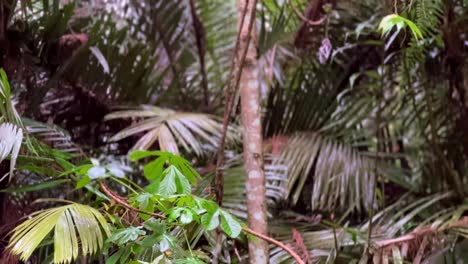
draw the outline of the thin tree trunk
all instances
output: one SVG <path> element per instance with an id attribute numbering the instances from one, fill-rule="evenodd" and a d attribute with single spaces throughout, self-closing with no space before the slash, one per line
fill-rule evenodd
<path id="1" fill-rule="evenodd" d="M 267 234 L 267 223 L 265 189 L 265 180 L 263 167 L 262 134 L 260 104 L 259 81 L 256 45 L 257 40 L 256 37 L 255 22 L 250 29 L 248 23 L 239 24 L 240 35 L 239 52 L 237 55 L 238 61 L 242 61 L 243 51 L 248 49 L 245 57 L 244 64 L 238 66 L 243 70 L 240 81 L 241 107 L 241 113 L 243 129 L 245 169 L 247 177 L 246 184 L 248 219 L 249 226 L 254 230 L 262 234 Z M 249 243 L 249 249 L 250 263 L 254 264 L 264 264 L 268 263 L 268 245 L 265 241 L 259 240 L 251 240 Z M 251 0 L 237 0 L 239 16 L 243 15 L 245 9 L 245 21 L 249 21 L 255 17 L 255 1 Z"/>

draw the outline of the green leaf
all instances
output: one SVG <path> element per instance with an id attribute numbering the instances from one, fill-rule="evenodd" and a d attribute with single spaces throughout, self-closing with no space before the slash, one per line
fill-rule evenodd
<path id="1" fill-rule="evenodd" d="M 154 151 L 136 150 L 138 151 L 134 151 L 129 155 L 129 159 L 132 161 L 137 161 L 147 157 L 154 156 L 161 156 L 165 155 L 165 152 L 159 151 Z"/>
<path id="2" fill-rule="evenodd" d="M 70 182 L 70 180 L 68 179 L 61 179 L 57 180 L 54 180 L 32 185 L 22 187 L 10 188 L 2 190 L 0 192 L 15 193 L 20 193 L 36 191 L 48 189 L 58 186 L 65 183 Z"/>
<path id="3" fill-rule="evenodd" d="M 122 248 L 120 249 L 110 257 L 106 260 L 105 264 L 113 264 L 117 263 L 117 262 L 126 250 L 129 250 L 126 248 Z"/>
<path id="4" fill-rule="evenodd" d="M 168 222 L 172 222 L 176 220 L 180 215 L 184 209 L 185 208 L 178 207 L 176 208 L 174 208 L 170 209 L 168 213 L 169 213 Z"/>
<path id="5" fill-rule="evenodd" d="M 221 220 L 221 229 L 229 236 L 233 238 L 234 238 L 238 237 L 242 229 L 242 228 L 239 222 L 231 215 L 227 212 L 223 210 L 220 210 Z"/>
<path id="6" fill-rule="evenodd" d="M 154 245 L 158 243 L 162 240 L 162 236 L 160 235 L 155 234 L 148 236 L 144 238 L 141 242 L 141 244 L 143 247 L 147 247 L 150 248 L 154 246 Z"/>
<path id="7" fill-rule="evenodd" d="M 182 173 L 192 184 L 196 182 L 197 178 L 200 178 L 200 176 L 196 170 L 194 170 L 189 161 L 188 161 L 182 157 L 175 155 L 172 154 L 172 156 L 170 160 L 170 164 L 176 166 L 178 170 L 182 172 Z"/>
<path id="8" fill-rule="evenodd" d="M 176 176 L 174 170 L 170 167 L 164 171 L 164 178 L 161 182 L 158 189 L 158 194 L 162 196 L 163 197 L 168 197 L 176 193 L 177 189 L 177 188 L 175 180 Z"/>
<path id="9" fill-rule="evenodd" d="M 143 230 L 141 230 L 141 227 L 132 227 L 134 226 L 117 230 L 109 237 L 108 242 L 113 242 L 118 245 L 121 246 L 128 242 L 134 241 L 139 237 L 144 235 L 147 233 Z"/>
<path id="10" fill-rule="evenodd" d="M 138 208 L 143 211 L 148 212 L 154 212 L 154 204 L 152 199 L 153 197 L 153 195 L 149 193 L 141 193 L 132 200 L 135 201 L 138 203 Z M 140 214 L 140 217 L 145 220 L 147 220 L 151 217 L 146 214 Z"/>
<path id="11" fill-rule="evenodd" d="M 384 35 L 391 31 L 391 29 L 395 26 L 397 26 L 397 29 L 400 30 L 405 26 L 408 25 L 413 35 L 416 39 L 422 39 L 423 37 L 422 33 L 415 23 L 410 20 L 400 16 L 396 14 L 392 14 L 384 17 L 381 21 L 378 28 L 382 33 L 382 35 Z"/>
<path id="12" fill-rule="evenodd" d="M 161 157 L 144 166 L 144 174 L 147 179 L 152 180 L 160 180 L 160 179 L 162 175 L 164 166 L 167 160 L 167 159 Z"/>
<path id="13" fill-rule="evenodd" d="M 404 18 L 405 23 L 409 26 L 413 34 L 416 39 L 422 39 L 423 37 L 423 35 L 419 28 L 417 27 L 415 23 L 414 24 L 411 20 L 405 19 Z"/>
<path id="14" fill-rule="evenodd" d="M 9 98 L 11 95 L 11 90 L 7 75 L 3 68 L 0 68 L 0 75 L 3 88 L 3 90 L 0 89 L 3 93 L 2 95 L 6 98 Z"/>
<path id="15" fill-rule="evenodd" d="M 189 182 L 186 177 L 182 174 L 176 169 L 175 168 L 176 180 L 175 178 L 177 189 L 177 193 L 180 194 L 190 194 L 191 192 L 191 186 Z"/>
<path id="16" fill-rule="evenodd" d="M 186 224 L 188 224 L 192 222 L 194 218 L 194 215 L 192 211 L 188 209 L 185 209 L 180 216 L 180 222 L 185 225 Z"/>
<path id="17" fill-rule="evenodd" d="M 150 231 L 151 231 L 156 235 L 161 235 L 165 233 L 166 231 L 166 222 L 162 221 L 158 219 L 150 218 L 150 219 L 146 221 L 143 223 L 143 227 Z"/>
<path id="18" fill-rule="evenodd" d="M 208 212 L 201 217 L 201 223 L 206 230 L 209 231 L 213 230 L 214 229 L 219 226 L 219 216 L 220 212 L 221 211 L 217 210 L 213 212 Z"/>
<path id="19" fill-rule="evenodd" d="M 78 181 L 76 184 L 76 189 L 80 189 L 84 187 L 90 183 L 91 181 L 91 180 L 89 176 L 85 176 L 83 177 L 79 180 Z"/>

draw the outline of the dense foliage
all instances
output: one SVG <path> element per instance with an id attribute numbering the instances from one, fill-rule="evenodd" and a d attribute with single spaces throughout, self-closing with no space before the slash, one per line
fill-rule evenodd
<path id="1" fill-rule="evenodd" d="M 235 0 L 166 0 L 118 1 L 0 0 L 0 112 L 0 263 L 17 263 L 19 259 L 33 263 L 212 263 L 239 263 L 247 260 L 247 240 L 270 239 L 270 263 L 292 263 L 294 256 L 285 249 L 290 248 L 306 263 L 417 263 L 468 262 L 466 253 L 468 229 L 468 34 L 468 2 L 460 0 L 418 0 L 412 1 L 264 0 L 258 2 L 256 20 L 264 147 L 269 224 L 269 237 L 263 239 L 244 224 L 247 215 L 239 113 L 238 90 L 230 91 L 236 48 L 238 18 Z M 224 132 L 226 138 L 222 207 L 214 202 L 215 158 Z M 233 91 L 233 108 L 224 118 L 233 117 L 227 131 L 223 131 L 223 109 Z"/>

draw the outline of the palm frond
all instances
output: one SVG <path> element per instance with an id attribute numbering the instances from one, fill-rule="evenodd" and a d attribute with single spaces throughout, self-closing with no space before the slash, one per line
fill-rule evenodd
<path id="1" fill-rule="evenodd" d="M 54 263 L 71 263 L 77 259 L 80 254 L 83 256 L 95 254 L 102 248 L 104 241 L 104 236 L 101 230 L 101 227 L 106 236 L 110 236 L 110 228 L 105 219 L 98 210 L 85 205 L 72 203 L 72 204 L 37 212 L 30 218 L 14 229 L 14 232 L 10 240 L 9 246 L 13 254 L 20 255 L 21 260 L 26 261 L 50 232 L 54 229 Z"/>
<path id="2" fill-rule="evenodd" d="M 223 206 L 229 210 L 238 217 L 246 219 L 247 217 L 245 182 L 245 171 L 243 164 L 242 155 L 237 155 L 227 161 L 225 167 L 224 185 Z M 273 164 L 273 158 L 269 154 L 265 158 L 265 163 L 266 191 L 267 203 L 271 206 L 273 206 L 280 201 L 284 201 L 286 191 L 283 185 L 278 185 L 278 181 L 281 183 L 287 179 L 287 167 L 281 164 Z"/>
<path id="3" fill-rule="evenodd" d="M 465 237 L 468 229 L 468 223 L 467 218 L 463 216 L 467 209 L 466 205 L 444 209 L 443 202 L 452 197 L 454 193 L 444 192 L 421 198 L 416 198 L 406 195 L 393 204 L 375 214 L 373 218 L 371 241 L 371 263 L 378 264 L 393 258 L 397 252 L 401 255 L 402 260 L 414 262 L 423 249 L 426 257 L 457 240 L 457 234 Z M 343 224 L 339 221 L 331 224 L 324 221 L 322 224 L 294 223 L 294 228 L 299 231 L 308 250 L 314 261 L 318 262 L 333 258 L 339 263 L 346 263 L 357 262 L 361 257 L 368 242 L 369 222 L 351 227 L 347 223 Z M 291 222 L 277 220 L 271 223 L 270 232 L 278 239 L 287 243 L 291 243 Z M 278 248 L 274 247 L 270 251 L 271 261 L 278 262 L 292 263 L 292 258 Z M 420 225 L 411 225 L 418 221 Z M 420 217 L 426 220 L 419 222 Z M 335 245 L 339 247 L 337 252 Z"/>
<path id="4" fill-rule="evenodd" d="M 175 153 L 179 153 L 179 144 L 188 152 L 192 152 L 198 156 L 202 156 L 208 151 L 214 151 L 217 146 L 221 133 L 222 125 L 220 121 L 217 117 L 211 115 L 199 113 L 178 112 L 168 109 L 150 106 L 143 106 L 137 109 L 118 111 L 107 115 L 105 119 L 108 120 L 120 118 L 145 118 L 141 121 L 136 123 L 114 135 L 110 140 L 117 141 L 130 136 L 136 135 L 142 132 L 146 132 L 146 134 L 140 138 L 132 149 L 148 149 L 157 141 L 161 149 Z M 228 131 L 227 138 L 228 142 L 233 142 L 237 140 L 236 129 L 231 126 Z"/>
<path id="5" fill-rule="evenodd" d="M 363 204 L 366 209 L 372 208 L 372 196 L 375 191 L 378 174 L 401 183 L 405 183 L 404 179 L 398 178 L 388 167 L 385 163 L 379 161 L 372 157 L 364 155 L 352 147 L 338 141 L 324 137 L 317 133 L 299 133 L 290 137 L 281 154 L 277 160 L 277 164 L 284 164 L 289 168 L 288 179 L 283 181 L 287 196 L 294 205 L 298 201 L 308 178 L 312 179 L 311 204 L 313 209 L 325 210 L 344 209 L 354 207 L 359 210 Z"/>
<path id="6" fill-rule="evenodd" d="M 72 141 L 71 137 L 67 131 L 55 125 L 51 125 L 25 118 L 22 118 L 23 121 L 29 134 L 36 137 L 40 140 L 54 148 L 64 152 L 77 155 L 82 154 L 82 150 Z"/>
<path id="7" fill-rule="evenodd" d="M 4 70 L 0 67 L 0 123 L 9 122 L 21 127 L 22 125 L 20 118 L 14 106 L 14 102 L 13 101 L 11 88 L 6 74 Z"/>
<path id="8" fill-rule="evenodd" d="M 16 162 L 21 146 L 23 139 L 23 134 L 22 129 L 13 124 L 9 123 L 2 123 L 0 126 L 0 163 L 10 154 L 10 170 L 9 174 L 11 178 L 12 177 Z M 1 181 L 8 175 L 0 175 L 0 181 Z"/>

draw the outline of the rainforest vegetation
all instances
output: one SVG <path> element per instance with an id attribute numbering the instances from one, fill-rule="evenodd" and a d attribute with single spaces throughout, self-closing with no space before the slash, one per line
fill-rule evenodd
<path id="1" fill-rule="evenodd" d="M 166 263 L 376 263 L 468 263 L 468 2 L 464 0 L 0 0 L 0 264 L 43 263 L 161 264 Z"/>

